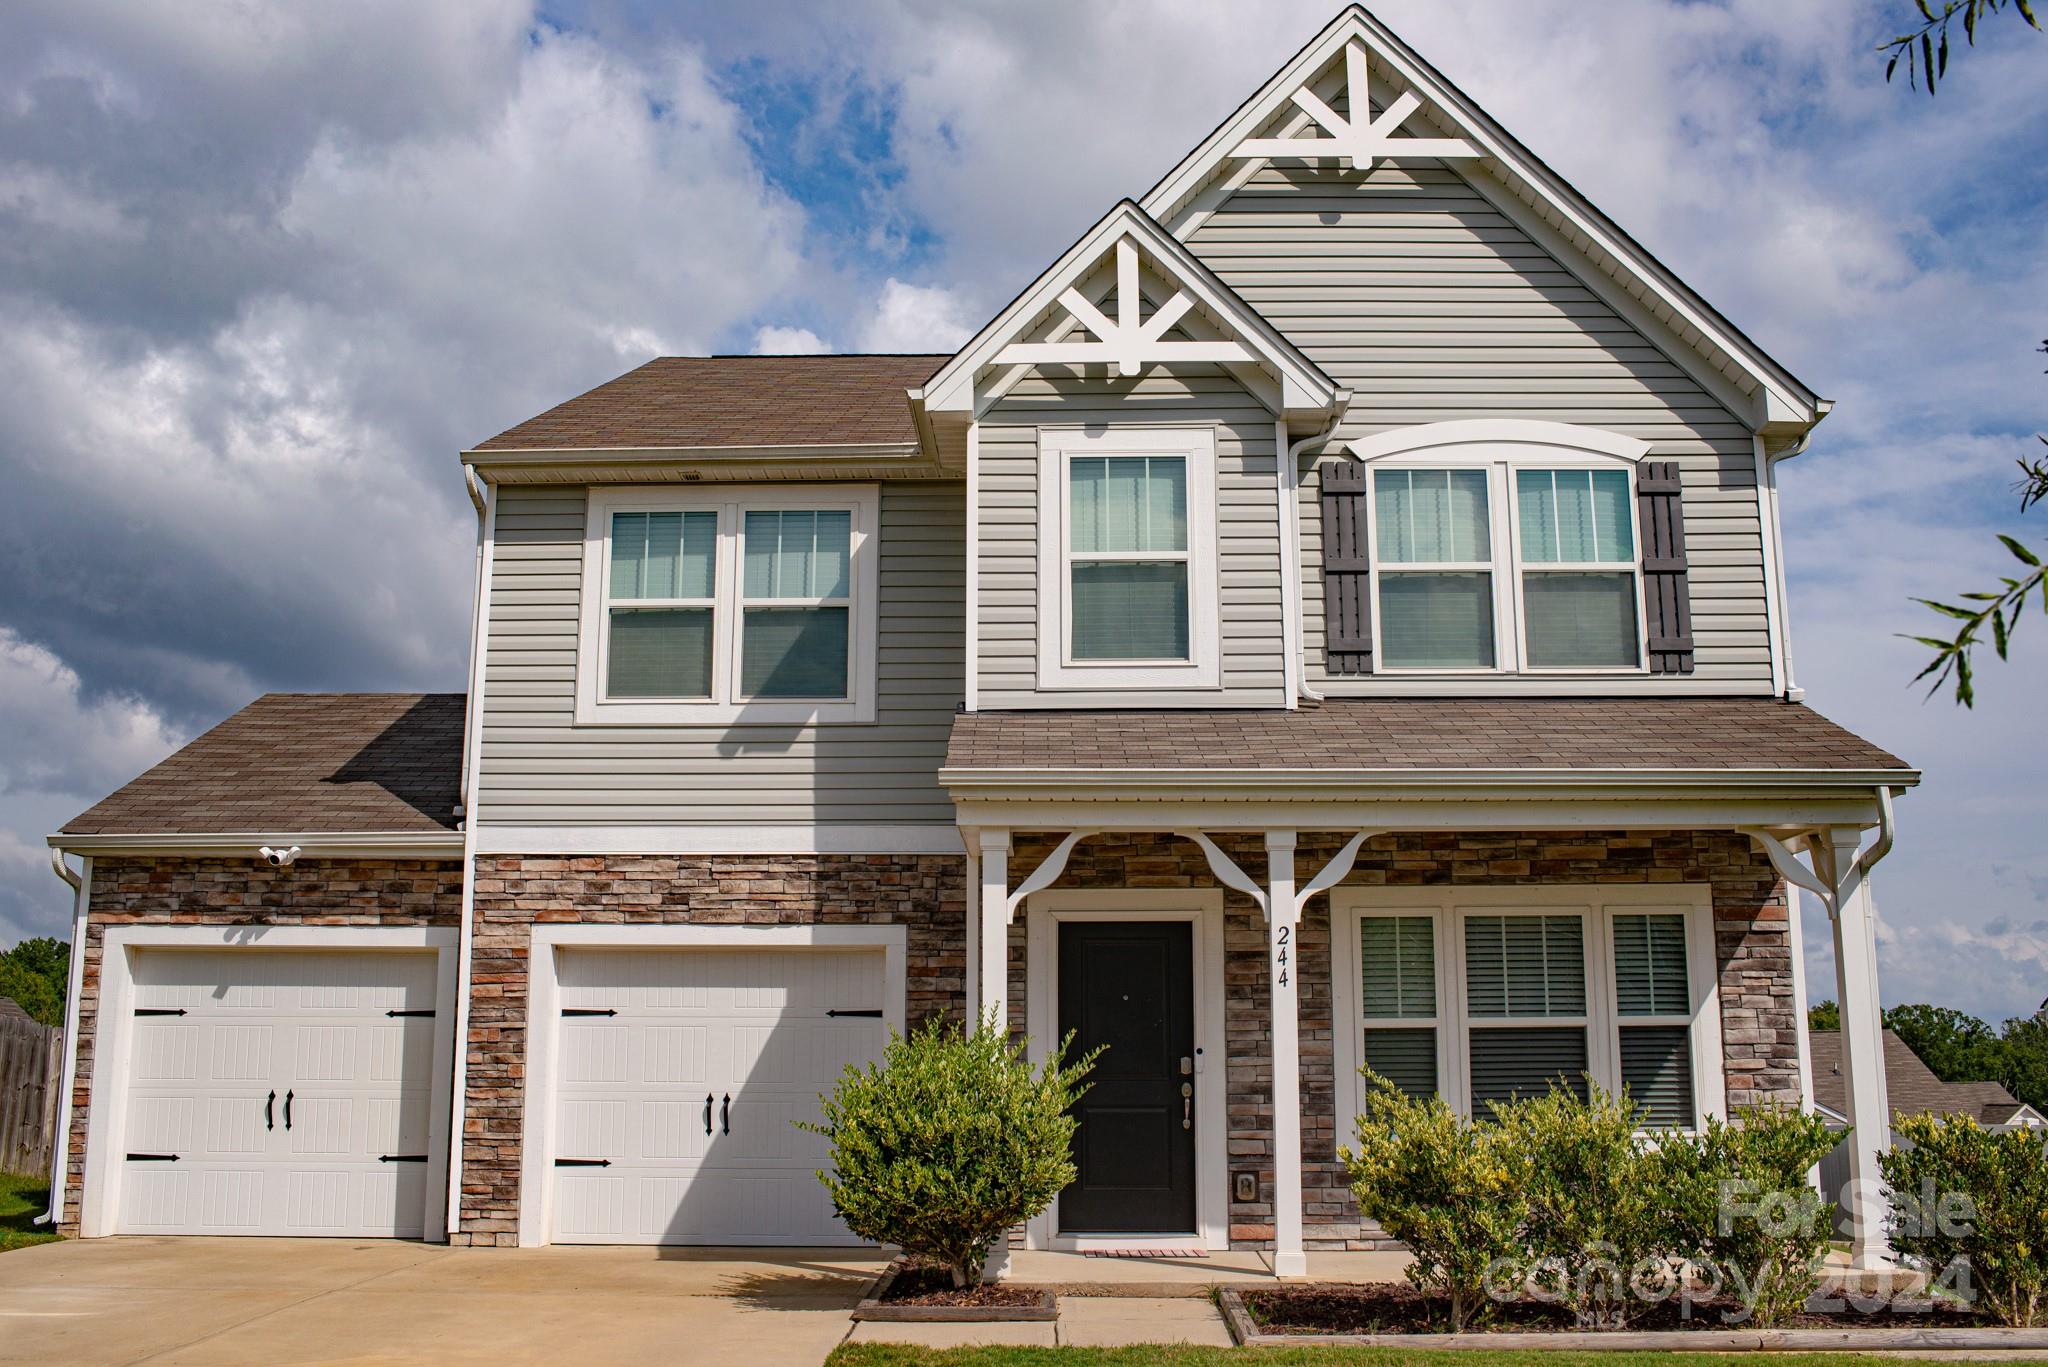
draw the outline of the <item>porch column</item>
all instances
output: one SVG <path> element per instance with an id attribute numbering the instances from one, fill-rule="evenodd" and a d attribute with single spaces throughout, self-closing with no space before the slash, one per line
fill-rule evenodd
<path id="1" fill-rule="evenodd" d="M 1297 915 L 1294 868 L 1296 832 L 1269 829 L 1265 836 L 1269 865 L 1268 916 L 1271 1024 L 1271 1095 L 1274 1178 L 1274 1274 L 1280 1277 L 1306 1277 L 1307 1269 L 1303 1240 L 1302 1159 L 1298 1033 L 1298 976 Z"/>
<path id="2" fill-rule="evenodd" d="M 1883 1059 L 1882 1019 L 1879 1002 L 1875 941 L 1875 915 L 1868 874 L 1856 862 L 1861 831 L 1854 827 L 1831 827 L 1814 847 L 1817 862 L 1829 865 L 1825 875 L 1837 887 L 1832 928 L 1841 1021 L 1841 1044 L 1847 1118 L 1850 1124 L 1851 1259 L 1857 1268 L 1890 1267 L 1894 1257 L 1886 1233 L 1887 1207 L 1876 1156 L 1889 1145 L 1889 1107 Z"/>
<path id="3" fill-rule="evenodd" d="M 999 1029 L 1009 1032 L 1009 1015 L 1007 989 L 1008 915 L 1009 887 L 1007 865 L 1011 836 L 1006 828 L 983 829 L 979 835 L 980 885 L 977 910 L 979 937 L 979 995 L 976 1008 L 982 1017 L 993 1011 Z"/>

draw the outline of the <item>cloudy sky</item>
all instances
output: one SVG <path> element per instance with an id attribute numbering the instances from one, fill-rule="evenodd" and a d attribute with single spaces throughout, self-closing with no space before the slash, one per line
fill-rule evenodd
<path id="1" fill-rule="evenodd" d="M 1001 7 L 936 0 L 635 6 L 369 0 L 318 6 L 238 0 L 15 0 L 0 55 L 0 938 L 62 931 L 68 898 L 47 869 L 44 833 L 262 690 L 460 688 L 472 523 L 456 451 L 658 352 L 950 348 L 1122 194 L 1139 194 L 1331 16 L 1334 0 L 1047 0 Z M 1974 714 L 1908 689 L 1919 651 L 1893 634 L 1926 625 L 1908 596 L 1977 588 L 2005 567 L 1994 529 L 2048 538 L 2048 509 L 2022 520 L 2008 486 L 2048 411 L 2048 158 L 2048 40 L 1999 15 L 1933 100 L 1884 83 L 1874 44 L 1906 22 L 1910 1 L 1581 4 L 1568 0 L 1386 0 L 1380 15 L 1522 139 L 1839 408 L 1784 476 L 1799 678 L 1818 707 L 1927 770 L 1879 879 L 1886 999 L 1949 1002 L 1997 1019 L 2048 997 L 2048 802 L 2038 721 L 2048 666 L 2048 621 L 2028 621 L 2009 667 L 1986 669 Z M 1824 919 L 1808 915 L 1820 995 L 1829 995 Z"/>

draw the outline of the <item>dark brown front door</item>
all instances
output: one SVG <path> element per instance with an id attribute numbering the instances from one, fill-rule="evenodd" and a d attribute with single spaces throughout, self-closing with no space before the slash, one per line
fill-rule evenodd
<path id="1" fill-rule="evenodd" d="M 1060 922 L 1058 957 L 1058 1034 L 1074 1033 L 1073 1054 L 1106 1047 L 1089 1077 L 1090 1089 L 1074 1109 L 1080 1126 L 1073 1144 L 1078 1178 L 1060 1194 L 1059 1223 L 1064 1234 L 1121 1233 L 1185 1234 L 1196 1231 L 1193 1107 L 1192 926 L 1185 922 L 1069 922 Z"/>

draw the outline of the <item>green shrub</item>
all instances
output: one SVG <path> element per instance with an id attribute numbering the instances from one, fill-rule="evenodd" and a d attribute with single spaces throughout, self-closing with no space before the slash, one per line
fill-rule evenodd
<path id="1" fill-rule="evenodd" d="M 1969 1290 L 1978 1306 L 2007 1325 L 2036 1326 L 2048 1321 L 2048 1151 L 2041 1132 L 2018 1130 L 1992 1135 L 1967 1116 L 1922 1115 L 1897 1117 L 1893 1133 L 1906 1142 L 1879 1156 L 1879 1165 L 1894 1202 L 1892 1242 L 1899 1251 L 1924 1260 L 1937 1278 L 1966 1267 Z"/>
<path id="2" fill-rule="evenodd" d="M 1625 1096 L 1615 1097 L 1593 1085 L 1588 1102 L 1563 1089 L 1494 1107 L 1503 1140 L 1521 1154 L 1527 1210 L 1520 1243 L 1532 1286 L 1568 1308 L 1581 1328 L 1619 1329 L 1651 1306 L 1672 1281 L 1672 1229 L 1643 1138 L 1641 1109 Z"/>
<path id="3" fill-rule="evenodd" d="M 1519 1231 L 1528 1212 L 1524 1194 L 1528 1166 L 1518 1146 L 1500 1126 L 1470 1124 L 1437 1097 L 1417 1101 L 1385 1079 L 1366 1071 L 1367 1108 L 1356 1124 L 1357 1147 L 1340 1150 L 1360 1212 L 1407 1245 L 1413 1256 L 1406 1277 L 1419 1290 L 1448 1297 L 1454 1332 L 1485 1317 L 1490 1286 L 1518 1286 Z"/>
<path id="4" fill-rule="evenodd" d="M 1776 1325 L 1798 1313 L 1819 1285 L 1819 1273 L 1831 1233 L 1830 1215 L 1819 1192 L 1808 1184 L 1808 1172 L 1840 1139 L 1820 1118 L 1792 1107 L 1773 1104 L 1744 1109 L 1733 1124 L 1713 1117 L 1699 1135 L 1663 1135 L 1650 1159 L 1646 1180 L 1656 1188 L 1670 1224 L 1669 1247 L 1720 1282 L 1724 1291 L 1740 1300 L 1757 1324 Z"/>
<path id="5" fill-rule="evenodd" d="M 818 1172 L 847 1228 L 860 1238 L 897 1245 L 914 1258 L 950 1268 L 955 1286 L 978 1285 L 988 1253 L 1011 1227 L 1043 1211 L 1076 1174 L 1069 1153 L 1077 1123 L 1068 1111 L 1085 1089 L 1081 1082 L 1097 1054 L 1068 1065 L 1064 1057 L 1071 1037 L 1035 1072 L 1021 1049 L 990 1021 L 971 1033 L 935 1020 L 906 1038 L 893 1033 L 880 1064 L 847 1068 L 832 1094 L 822 1098 L 822 1122 L 801 1125 L 830 1141 L 832 1170 Z"/>

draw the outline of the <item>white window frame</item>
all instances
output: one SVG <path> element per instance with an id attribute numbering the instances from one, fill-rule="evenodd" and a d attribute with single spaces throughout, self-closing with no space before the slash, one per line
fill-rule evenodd
<path id="1" fill-rule="evenodd" d="M 1193 426 L 1160 425 L 1102 430 L 1046 427 L 1039 430 L 1038 562 L 1040 577 L 1038 612 L 1038 684 L 1049 690 L 1212 689 L 1220 688 L 1220 617 L 1216 539 L 1216 438 L 1213 424 Z M 1138 454 L 1178 456 L 1186 460 L 1187 563 L 1189 572 L 1189 658 L 1183 661 L 1075 660 L 1068 625 L 1072 618 L 1070 470 L 1072 459 Z M 1179 557 L 1148 554 L 1129 558 L 1149 561 Z"/>
<path id="2" fill-rule="evenodd" d="M 693 725 L 871 723 L 876 720 L 876 662 L 879 602 L 879 489 L 875 484 L 785 484 L 594 488 L 589 493 L 581 582 L 576 681 L 576 721 L 583 725 Z M 713 696 L 708 699 L 607 699 L 604 694 L 609 645 L 609 542 L 613 514 L 624 511 L 716 511 L 719 517 L 713 600 Z M 740 694 L 741 641 L 747 605 L 800 606 L 844 601 L 849 609 L 848 695 L 840 699 L 749 699 Z M 784 509 L 847 511 L 850 516 L 848 599 L 747 599 L 742 591 L 744 519 L 746 512 Z"/>
<path id="3" fill-rule="evenodd" d="M 1687 1017 L 1626 1017 L 1626 1025 L 1686 1024 L 1689 1032 L 1696 1130 L 1711 1116 L 1726 1116 L 1725 1074 L 1711 892 L 1708 884 L 1610 885 L 1533 884 L 1423 888 L 1342 886 L 1331 891 L 1332 1014 L 1338 1129 L 1347 1135 L 1365 1100 L 1358 1070 L 1362 1063 L 1363 1030 L 1376 1024 L 1362 1017 L 1359 922 L 1366 916 L 1432 916 L 1435 927 L 1438 995 L 1438 1069 L 1440 1096 L 1458 1113 L 1470 1116 L 1469 1033 L 1472 1028 L 1585 1024 L 1589 1073 L 1606 1091 L 1620 1089 L 1618 989 L 1612 949 L 1612 920 L 1616 915 L 1679 914 L 1685 919 L 1691 1014 Z M 1587 1012 L 1586 1017 L 1471 1017 L 1467 1008 L 1463 927 L 1468 916 L 1580 914 L 1586 964 Z"/>
<path id="4" fill-rule="evenodd" d="M 1372 582 L 1372 623 L 1375 677 L 1394 679 L 1504 677 L 1635 679 L 1649 677 L 1648 633 L 1639 509 L 1635 491 L 1637 465 L 1649 454 L 1649 443 L 1601 430 L 1556 423 L 1515 420 L 1475 420 L 1424 425 L 1349 442 L 1350 453 L 1367 466 L 1366 519 Z M 1492 576 L 1495 641 L 1492 667 L 1388 667 L 1381 634 L 1380 586 L 1384 572 L 1483 572 Z M 1377 470 L 1477 469 L 1487 471 L 1491 564 L 1404 563 L 1390 571 L 1378 543 Z M 1524 571 L 1631 573 L 1635 587 L 1637 662 L 1631 666 L 1533 666 L 1528 662 L 1527 629 L 1522 581 Z M 1620 470 L 1629 476 L 1628 504 L 1633 558 L 1627 562 L 1524 564 L 1521 556 L 1518 470 Z"/>

